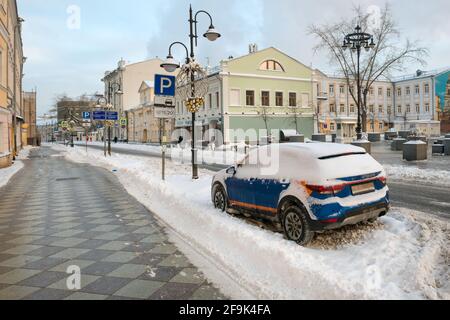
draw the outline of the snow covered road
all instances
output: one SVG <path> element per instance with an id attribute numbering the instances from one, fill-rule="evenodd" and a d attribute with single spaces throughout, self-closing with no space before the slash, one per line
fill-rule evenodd
<path id="1" fill-rule="evenodd" d="M 238 299 L 450 299 L 450 223 L 423 213 L 396 207 L 378 223 L 353 226 L 319 235 L 310 248 L 304 248 L 285 240 L 282 235 L 267 231 L 246 222 L 213 209 L 210 202 L 211 171 L 201 170 L 201 180 L 192 181 L 188 175 L 190 168 L 182 165 L 168 167 L 168 177 L 166 183 L 160 180 L 160 159 L 116 154 L 109 158 L 104 158 L 101 151 L 91 150 L 86 154 L 82 148 L 69 149 L 61 146 L 54 146 L 56 150 L 63 151 L 68 160 L 88 163 L 115 171 L 120 181 L 130 193 L 157 215 L 162 222 L 168 226 L 173 239 L 210 280 L 221 288 L 225 294 Z"/>

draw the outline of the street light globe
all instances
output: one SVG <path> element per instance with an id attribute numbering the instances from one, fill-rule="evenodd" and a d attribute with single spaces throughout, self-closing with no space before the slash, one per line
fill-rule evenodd
<path id="1" fill-rule="evenodd" d="M 172 73 L 176 71 L 180 66 L 173 58 L 173 56 L 169 55 L 165 61 L 160 65 L 166 72 Z"/>
<path id="2" fill-rule="evenodd" d="M 211 25 L 207 32 L 204 35 L 204 37 L 208 39 L 210 41 L 214 41 L 221 37 L 221 34 L 215 29 L 213 25 Z"/>

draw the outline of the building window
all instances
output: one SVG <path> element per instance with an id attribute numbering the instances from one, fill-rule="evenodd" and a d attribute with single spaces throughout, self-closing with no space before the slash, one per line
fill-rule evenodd
<path id="1" fill-rule="evenodd" d="M 331 131 L 335 131 L 335 124 L 334 123 L 330 123 L 330 129 Z"/>
<path id="2" fill-rule="evenodd" d="M 329 85 L 329 92 L 330 96 L 334 96 L 334 85 Z"/>
<path id="3" fill-rule="evenodd" d="M 369 111 L 370 113 L 374 113 L 374 105 L 370 105 L 369 107 Z"/>
<path id="4" fill-rule="evenodd" d="M 406 107 L 406 112 L 409 113 L 411 112 L 411 108 L 409 104 L 407 104 Z"/>
<path id="5" fill-rule="evenodd" d="M 420 94 L 420 89 L 419 85 L 416 85 L 415 88 L 415 94 L 418 95 Z"/>
<path id="6" fill-rule="evenodd" d="M 387 97 L 391 97 L 391 90 L 389 87 L 387 90 Z"/>
<path id="7" fill-rule="evenodd" d="M 402 90 L 403 89 L 399 88 L 397 90 L 397 96 L 399 96 L 399 98 L 402 94 Z"/>
<path id="8" fill-rule="evenodd" d="M 429 94 L 429 84 L 425 84 L 424 88 L 425 94 Z"/>
<path id="9" fill-rule="evenodd" d="M 270 95 L 269 91 L 262 91 L 261 94 L 261 105 L 264 106 L 270 106 Z"/>
<path id="10" fill-rule="evenodd" d="M 410 93 L 410 87 L 406 87 L 406 95 L 410 95 L 411 91 Z"/>
<path id="11" fill-rule="evenodd" d="M 212 94 L 209 94 L 208 97 L 208 104 L 210 108 L 211 110 L 213 106 L 212 105 Z"/>
<path id="12" fill-rule="evenodd" d="M 383 130 L 383 124 L 381 121 L 379 124 L 379 130 Z"/>
<path id="13" fill-rule="evenodd" d="M 388 106 L 387 108 L 387 112 L 388 114 L 392 114 L 392 106 Z"/>
<path id="14" fill-rule="evenodd" d="M 340 106 L 340 113 L 345 113 L 345 106 L 346 105 L 342 104 Z"/>
<path id="15" fill-rule="evenodd" d="M 285 71 L 281 64 L 273 60 L 265 60 L 260 66 L 260 70 L 275 71 Z"/>
<path id="16" fill-rule="evenodd" d="M 350 113 L 355 113 L 355 107 L 352 103 L 350 106 Z"/>
<path id="17" fill-rule="evenodd" d="M 295 93 L 289 93 L 289 106 L 292 107 L 296 107 L 297 105 L 297 94 Z"/>
<path id="18" fill-rule="evenodd" d="M 240 100 L 240 90 L 238 89 L 231 89 L 230 92 L 230 105 L 235 106 L 239 106 L 241 105 Z"/>
<path id="19" fill-rule="evenodd" d="M 247 90 L 246 93 L 246 105 L 249 106 L 254 106 L 255 104 L 255 92 L 252 90 Z"/>
<path id="20" fill-rule="evenodd" d="M 345 92 L 345 88 L 342 84 L 340 87 L 340 94 L 344 94 Z"/>
<path id="21" fill-rule="evenodd" d="M 383 105 L 379 105 L 379 110 L 378 111 L 381 115 L 383 112 Z"/>
<path id="22" fill-rule="evenodd" d="M 283 106 L 283 93 L 281 92 L 276 92 L 276 106 L 281 107 L 279 106 Z"/>
<path id="23" fill-rule="evenodd" d="M 398 107 L 398 113 L 400 113 L 401 115 L 402 111 L 402 107 L 400 104 Z"/>
<path id="24" fill-rule="evenodd" d="M 378 96 L 382 96 L 383 94 L 383 88 L 378 88 Z"/>
<path id="25" fill-rule="evenodd" d="M 372 87 L 370 87 L 369 92 L 372 97 L 374 94 L 374 88 Z"/>
<path id="26" fill-rule="evenodd" d="M 420 112 L 420 105 L 418 104 L 416 104 L 416 113 L 419 114 Z"/>
<path id="27" fill-rule="evenodd" d="M 219 110 L 220 108 L 220 99 L 219 92 L 217 92 L 215 93 L 216 99 L 216 106 Z"/>
<path id="28" fill-rule="evenodd" d="M 334 104 L 330 104 L 330 113 L 335 113 L 336 111 L 335 105 Z"/>
<path id="29" fill-rule="evenodd" d="M 431 104 L 427 103 L 426 102 L 425 107 L 427 113 L 430 112 L 430 105 Z"/>

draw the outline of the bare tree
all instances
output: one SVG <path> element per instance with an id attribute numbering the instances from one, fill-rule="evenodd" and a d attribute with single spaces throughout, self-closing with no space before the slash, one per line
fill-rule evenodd
<path id="1" fill-rule="evenodd" d="M 355 88 L 357 79 L 357 62 L 351 50 L 345 50 L 342 46 L 344 38 L 347 34 L 354 32 L 355 25 L 361 26 L 361 31 L 373 34 L 375 45 L 373 49 L 362 55 L 360 71 L 362 101 L 359 110 L 362 116 L 363 131 L 367 131 L 367 96 L 373 83 L 383 77 L 389 79 L 396 72 L 405 71 L 405 65 L 410 63 L 425 64 L 424 58 L 428 53 L 427 49 L 420 47 L 417 42 L 412 42 L 407 39 L 403 41 L 388 3 L 381 11 L 374 24 L 372 15 L 364 12 L 360 6 L 354 8 L 355 18 L 349 20 L 343 19 L 336 23 L 324 25 L 310 25 L 309 33 L 317 38 L 319 42 L 315 47 L 315 51 L 323 51 L 328 52 L 331 65 L 336 66 L 339 72 L 346 81 L 349 88 Z M 358 90 L 349 90 L 354 101 L 358 106 Z"/>
<path id="2" fill-rule="evenodd" d="M 261 106 L 260 109 L 262 111 L 258 111 L 258 112 L 262 119 L 265 125 L 265 129 L 266 129 L 268 135 L 270 134 L 269 131 L 269 126 L 268 124 L 270 115 L 269 112 L 269 107 L 265 106 Z"/>

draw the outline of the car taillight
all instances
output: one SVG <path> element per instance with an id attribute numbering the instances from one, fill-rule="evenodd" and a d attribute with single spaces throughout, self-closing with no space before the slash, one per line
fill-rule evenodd
<path id="1" fill-rule="evenodd" d="M 311 185 L 306 185 L 307 188 L 320 194 L 329 195 L 333 195 L 343 190 L 345 186 L 344 184 L 340 185 L 329 186 Z"/>
<path id="2" fill-rule="evenodd" d="M 379 181 L 383 183 L 382 184 L 386 186 L 387 184 L 387 177 L 383 177 L 379 178 Z"/>

